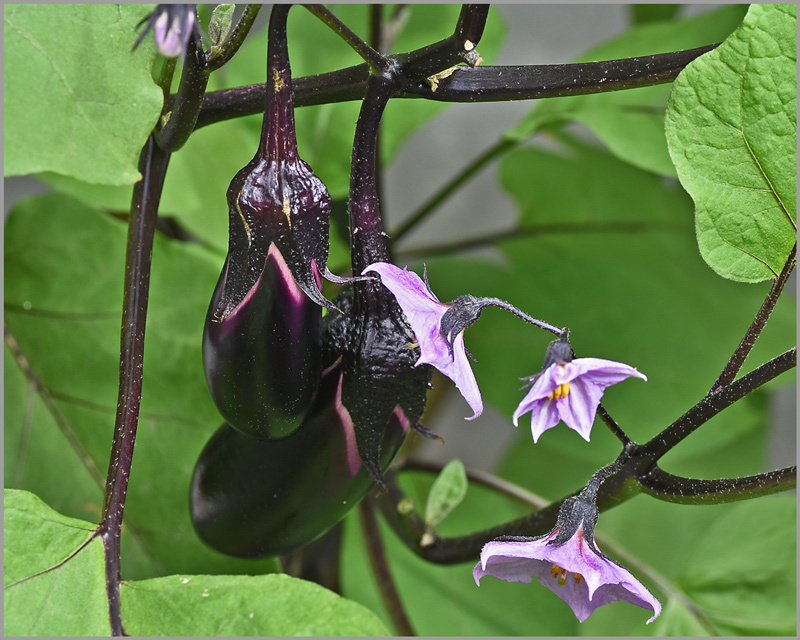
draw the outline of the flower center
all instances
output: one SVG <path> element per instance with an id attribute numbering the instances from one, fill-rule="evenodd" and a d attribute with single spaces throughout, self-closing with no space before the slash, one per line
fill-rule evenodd
<path id="1" fill-rule="evenodd" d="M 569 395 L 570 383 L 568 382 L 560 385 L 553 389 L 546 399 L 556 399 L 565 398 Z"/>
<path id="2" fill-rule="evenodd" d="M 567 571 L 563 569 L 556 564 L 553 564 L 550 572 L 552 577 L 557 578 L 557 582 L 559 586 L 564 586 L 566 583 L 567 575 Z M 576 584 L 580 584 L 582 577 L 580 573 L 574 573 L 574 579 Z"/>

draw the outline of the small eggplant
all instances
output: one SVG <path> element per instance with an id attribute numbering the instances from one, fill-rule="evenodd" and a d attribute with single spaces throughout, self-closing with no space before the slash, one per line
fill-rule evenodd
<path id="1" fill-rule="evenodd" d="M 191 510 L 193 523 L 200 537 L 214 549 L 233 556 L 254 558 L 287 553 L 313 540 L 339 522 L 366 494 L 372 484 L 372 478 L 362 464 L 356 444 L 353 420 L 342 402 L 343 365 L 340 360 L 324 372 L 317 399 L 300 428 L 291 435 L 278 441 L 258 441 L 244 435 L 224 424 L 206 445 L 195 468 L 191 489 Z M 386 470 L 404 441 L 411 424 L 400 407 L 395 407 L 388 419 L 380 445 L 380 466 Z"/>
<path id="2" fill-rule="evenodd" d="M 259 149 L 252 161 L 234 176 L 227 193 L 229 209 L 229 252 L 207 314 L 203 344 L 204 367 L 210 392 L 223 418 L 234 428 L 251 437 L 270 439 L 284 438 L 300 426 L 316 395 L 322 371 L 320 358 L 321 306 L 336 309 L 321 293 L 321 275 L 326 269 L 331 199 L 325 187 L 297 153 L 290 70 L 286 40 L 286 4 L 273 7 L 269 28 L 267 102 Z"/>

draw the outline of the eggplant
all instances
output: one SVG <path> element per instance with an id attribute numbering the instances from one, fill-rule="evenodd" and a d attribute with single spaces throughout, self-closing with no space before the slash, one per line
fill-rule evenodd
<path id="1" fill-rule="evenodd" d="M 327 270 L 329 224 L 332 202 L 324 184 L 297 154 L 291 75 L 286 39 L 286 5 L 276 5 L 272 12 L 269 26 L 267 100 L 259 148 L 253 159 L 233 179 L 227 191 L 229 222 L 229 250 L 207 314 L 203 342 L 204 369 L 210 392 L 224 420 L 234 428 L 251 437 L 273 439 L 286 437 L 299 427 L 310 408 L 318 388 L 322 371 L 320 352 L 322 308 L 337 309 L 321 294 L 321 274 Z"/>
<path id="2" fill-rule="evenodd" d="M 210 547 L 228 555 L 251 558 L 285 554 L 317 538 L 339 522 L 366 494 L 372 485 L 372 477 L 360 460 L 351 416 L 342 403 L 343 374 L 341 359 L 324 372 L 317 399 L 300 428 L 286 438 L 275 441 L 260 441 L 248 437 L 224 424 L 210 440 L 202 452 L 195 468 L 191 486 L 191 515 L 197 533 Z M 380 445 L 379 465 L 384 471 L 395 457 L 412 425 L 400 406 L 396 406 L 389 417 Z"/>

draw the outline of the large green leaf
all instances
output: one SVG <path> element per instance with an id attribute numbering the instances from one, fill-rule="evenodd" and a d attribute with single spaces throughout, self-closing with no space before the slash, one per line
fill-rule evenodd
<path id="1" fill-rule="evenodd" d="M 317 585 L 282 574 L 262 576 L 171 576 L 136 582 L 123 582 L 121 593 L 123 619 L 127 633 L 138 636 L 378 636 L 390 635 L 388 630 L 374 613 L 354 602 L 345 599 Z"/>
<path id="2" fill-rule="evenodd" d="M 641 168 L 664 175 L 675 177 L 676 173 L 668 152 L 664 132 L 664 116 L 670 85 L 660 85 L 631 90 L 581 96 L 565 97 L 539 101 L 520 123 L 506 133 L 508 139 L 523 140 L 545 127 L 571 121 L 580 122 L 591 130 L 616 156 Z M 690 18 L 639 25 L 580 56 L 576 62 L 609 60 L 682 50 L 719 42 L 729 35 L 741 21 L 746 7 L 733 5 Z"/>
<path id="3" fill-rule="evenodd" d="M 796 499 L 792 496 L 775 496 L 767 499 L 754 500 L 739 504 L 704 533 L 688 559 L 679 585 L 722 635 L 796 635 L 796 584 L 794 568 L 796 564 Z"/>
<path id="4" fill-rule="evenodd" d="M 102 540 L 94 535 L 95 525 L 64 516 L 53 510 L 31 493 L 5 489 L 4 494 L 4 635 L 9 636 L 108 636 L 110 632 L 105 582 L 105 559 Z"/>
<path id="5" fill-rule="evenodd" d="M 120 319 L 126 232 L 124 224 L 65 196 L 51 195 L 22 201 L 12 211 L 5 230 L 6 325 L 37 382 L 52 400 L 46 411 L 38 399 L 29 410 L 29 393 L 25 381 L 18 381 L 6 394 L 7 415 L 17 416 L 13 423 L 6 422 L 6 439 L 18 445 L 19 456 L 14 465 L 17 488 L 37 490 L 48 503 L 64 505 L 67 515 L 98 518 L 114 423 L 118 384 Z M 123 574 L 127 578 L 152 577 L 169 573 L 257 573 L 274 569 L 274 561 L 234 561 L 205 547 L 194 533 L 189 515 L 189 482 L 194 464 L 204 444 L 222 421 L 208 394 L 202 368 L 201 346 L 204 317 L 218 274 L 217 257 L 201 247 L 155 237 L 146 342 L 143 398 L 126 510 L 126 524 L 123 542 Z M 60 442 L 62 452 L 52 450 Z M 96 471 L 87 475 L 88 464 Z M 58 470 L 68 474 L 59 479 Z"/>
<path id="6" fill-rule="evenodd" d="M 6 176 L 51 171 L 74 177 L 90 183 L 117 185 L 132 184 L 141 177 L 137 169 L 139 152 L 160 114 L 163 96 L 149 74 L 155 51 L 152 46 L 130 53 L 136 37 L 133 27 L 149 11 L 145 5 L 46 5 L 27 4 L 4 6 L 4 110 L 5 138 L 4 171 Z"/>
<path id="7" fill-rule="evenodd" d="M 699 248 L 706 262 L 720 275 L 738 281 L 755 282 L 774 277 L 780 272 L 796 237 L 796 5 L 753 5 L 740 28 L 718 48 L 690 64 L 675 81 L 668 108 L 666 126 L 670 152 L 683 185 L 695 201 L 696 227 Z"/>
<path id="8" fill-rule="evenodd" d="M 138 636 L 205 636 L 218 635 L 241 636 L 371 636 L 388 635 L 388 630 L 372 612 L 315 584 L 280 574 L 262 576 L 171 576 L 140 581 L 124 581 L 121 586 L 121 614 L 126 633 Z M 96 525 L 60 515 L 28 491 L 4 490 L 4 631 L 6 635 L 69 636 L 101 636 L 110 634 L 109 612 L 105 579 L 105 558 L 102 540 L 95 532 Z"/>

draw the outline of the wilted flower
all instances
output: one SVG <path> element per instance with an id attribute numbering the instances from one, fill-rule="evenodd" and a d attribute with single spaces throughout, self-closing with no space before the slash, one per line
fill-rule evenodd
<path id="1" fill-rule="evenodd" d="M 133 48 L 137 47 L 151 30 L 154 32 L 154 37 L 157 50 L 164 56 L 171 58 L 184 54 L 189 39 L 194 35 L 200 38 L 200 34 L 196 12 L 196 4 L 158 4 L 153 12 L 144 18 L 138 23 L 137 28 L 146 22 L 147 26 L 139 36 Z"/>
<path id="2" fill-rule="evenodd" d="M 441 303 L 426 283 L 415 273 L 384 262 L 369 265 L 362 273 L 374 271 L 380 274 L 383 285 L 393 294 L 413 331 L 421 354 L 415 365 L 430 364 L 453 381 L 475 414 L 467 419 L 474 419 L 482 413 L 483 403 L 478 386 L 467 357 L 463 332 L 470 322 L 451 323 L 448 331 L 442 330 L 446 326 L 445 315 L 449 321 L 459 309 L 466 309 L 461 298 L 474 298 L 465 295 L 449 304 Z M 479 310 L 472 317 L 473 323 L 479 314 Z"/>
<path id="3" fill-rule="evenodd" d="M 605 388 L 632 376 L 647 379 L 645 375 L 629 365 L 598 358 L 574 358 L 566 330 L 560 338 L 549 345 L 542 370 L 528 379 L 533 385 L 514 412 L 513 421 L 517 427 L 519 418 L 530 410 L 532 435 L 535 443 L 545 431 L 554 427 L 562 420 L 588 441 L 597 410 Z"/>
<path id="4" fill-rule="evenodd" d="M 661 611 L 660 603 L 628 570 L 599 551 L 593 539 L 593 531 L 598 515 L 596 505 L 579 497 L 566 499 L 562 505 L 556 527 L 547 535 L 533 538 L 511 537 L 488 542 L 483 548 L 480 561 L 472 573 L 477 583 L 488 574 L 506 581 L 528 583 L 534 577 L 570 605 L 579 621 L 585 621 L 597 607 L 614 602 L 624 601 L 653 611 L 654 615 L 648 620 L 648 624 L 657 618 Z"/>

